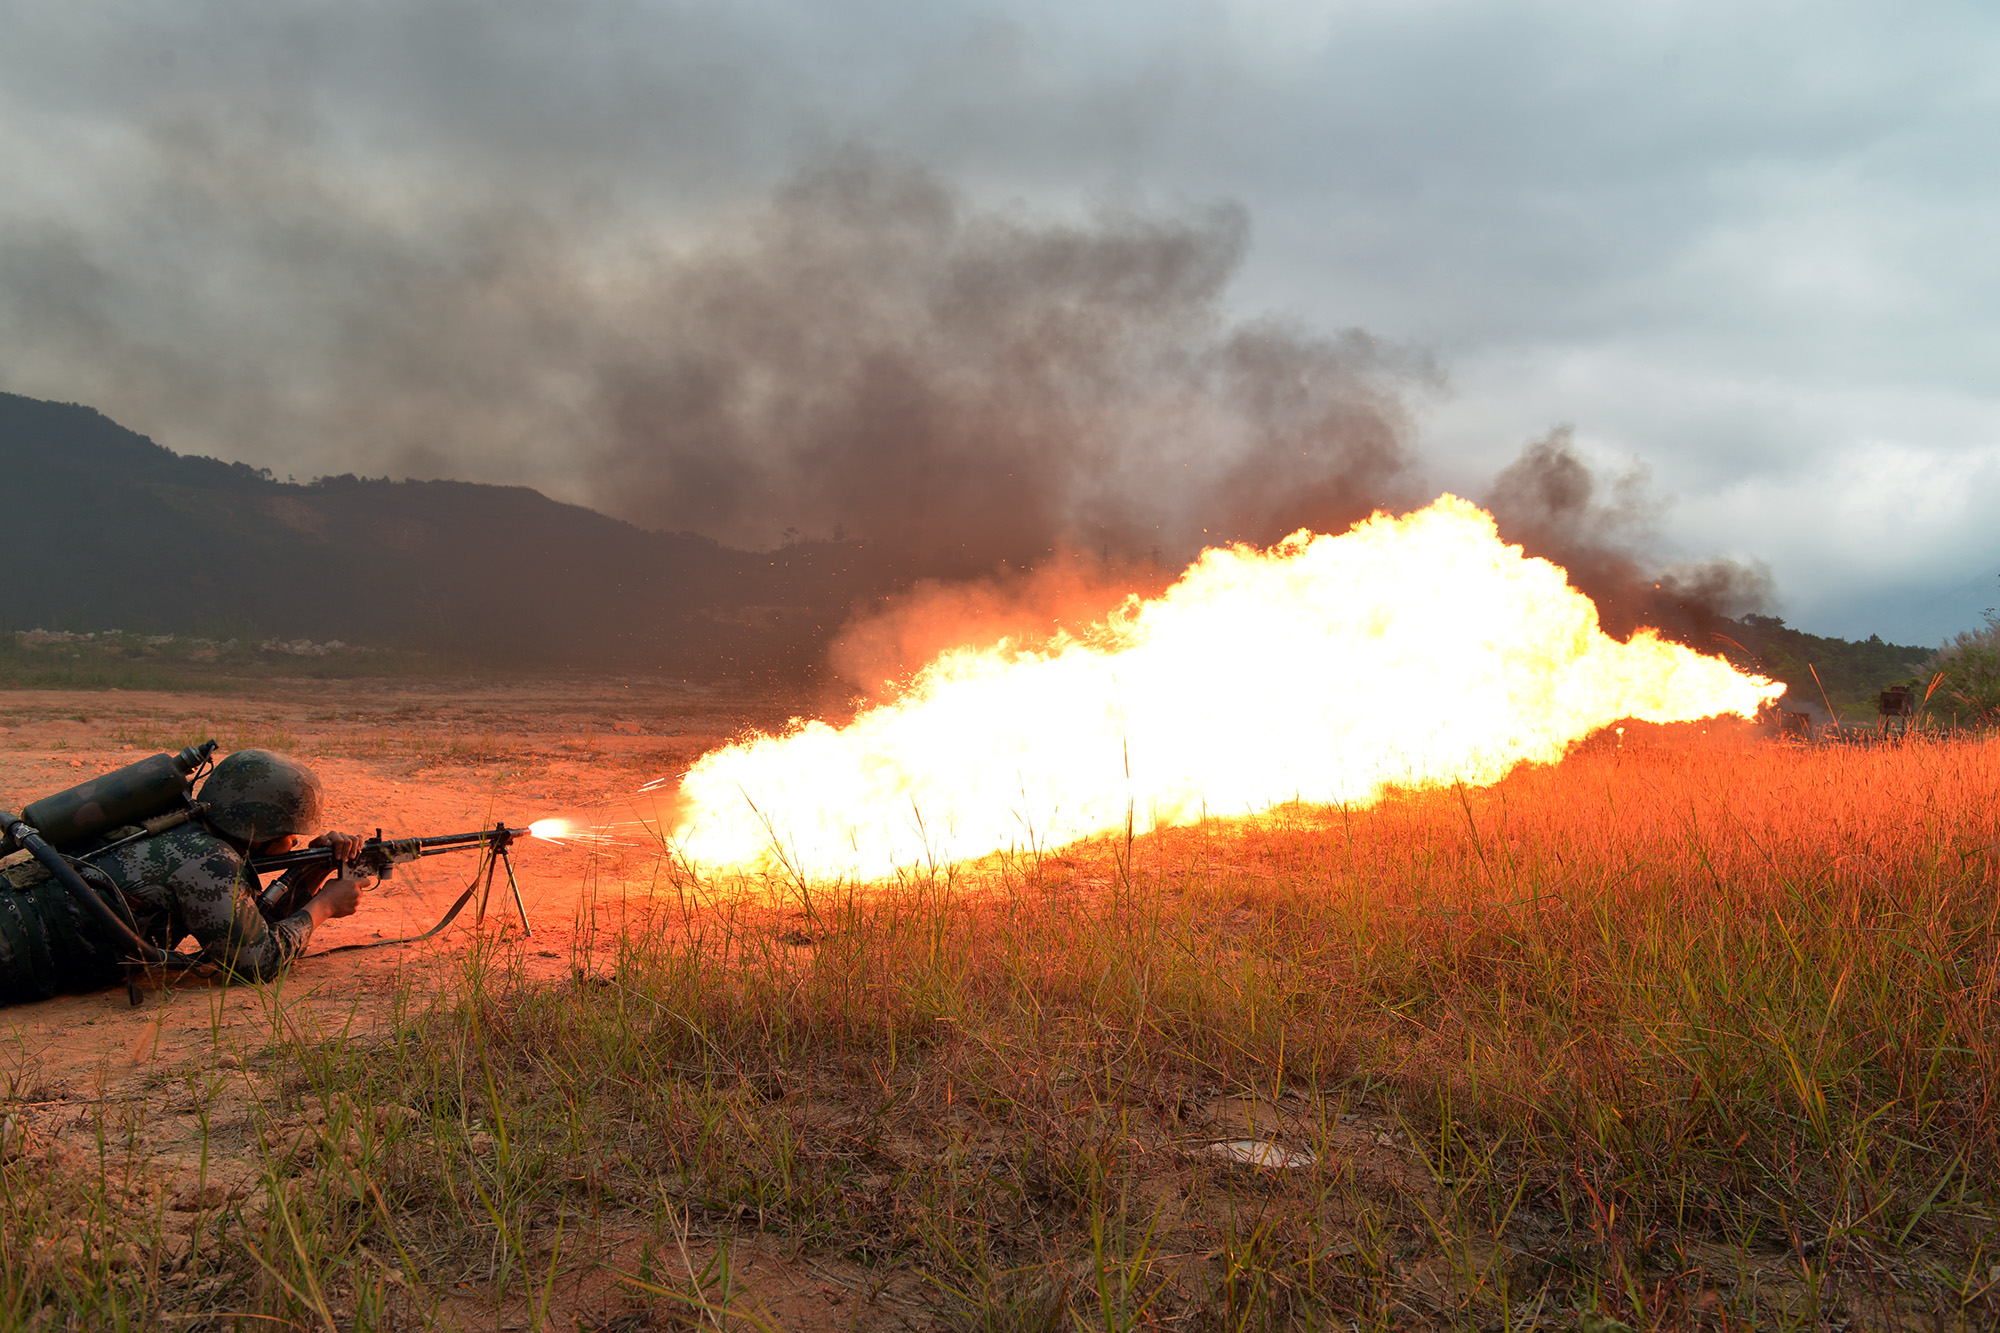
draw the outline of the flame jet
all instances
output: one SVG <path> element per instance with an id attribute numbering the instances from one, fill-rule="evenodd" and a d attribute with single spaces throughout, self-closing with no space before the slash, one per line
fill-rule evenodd
<path id="1" fill-rule="evenodd" d="M 904 695 L 841 726 L 795 721 L 788 735 L 755 737 L 706 754 L 682 780 L 678 835 L 685 857 L 698 867 L 870 878 L 1015 847 L 1053 846 L 1110 830 L 1259 812 L 1286 801 L 1369 803 L 1390 787 L 1494 783 L 1520 762 L 1553 762 L 1589 732 L 1624 717 L 1664 723 L 1753 712 L 1783 687 L 1642 631 L 1623 644 L 1602 633 L 1596 609 L 1559 567 L 1500 541 L 1492 515 L 1449 494 L 1405 517 L 1378 514 L 1339 536 L 1299 532 L 1268 550 L 1239 546 L 1206 550 L 1163 596 L 1128 603 L 1088 633 L 1027 652 L 1011 645 L 947 652 L 922 670 Z"/>

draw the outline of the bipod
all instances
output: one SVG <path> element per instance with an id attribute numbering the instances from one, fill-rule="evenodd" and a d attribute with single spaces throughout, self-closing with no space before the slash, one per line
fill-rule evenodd
<path id="1" fill-rule="evenodd" d="M 488 846 L 478 910 L 475 917 L 476 924 L 483 924 L 497 867 L 505 866 L 508 885 L 525 937 L 532 938 L 532 931 L 527 918 L 523 901 L 509 851 L 515 834 L 502 822 L 496 825 Z"/>
<path id="2" fill-rule="evenodd" d="M 311 956 L 318 957 L 340 952 L 422 942 L 442 933 L 469 903 L 477 899 L 476 922 L 483 924 L 497 868 L 506 866 L 508 884 L 525 936 L 533 937 L 509 852 L 512 841 L 528 831 L 509 829 L 503 822 L 488 833 L 457 835 L 431 840 L 434 850 L 455 850 L 470 845 L 478 838 L 485 858 L 477 867 L 465 888 L 437 922 L 422 934 L 391 939 L 381 939 L 335 946 Z"/>

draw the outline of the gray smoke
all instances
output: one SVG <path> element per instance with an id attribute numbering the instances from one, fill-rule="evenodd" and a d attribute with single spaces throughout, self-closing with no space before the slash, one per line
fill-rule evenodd
<path id="1" fill-rule="evenodd" d="M 526 482 L 652 528 L 696 532 L 750 548 L 824 537 L 862 541 L 891 581 L 993 575 L 991 597 L 1025 608 L 1046 586 L 1017 573 L 1058 559 L 1066 607 L 1095 606 L 1218 540 L 1271 541 L 1300 526 L 1337 530 L 1368 512 L 1427 500 L 1410 446 L 1410 405 L 1438 380 L 1426 356 L 1352 330 L 1331 335 L 1231 313 L 1226 297 L 1250 239 L 1240 207 L 1171 214 L 1107 209 L 1082 220 L 979 207 L 920 164 L 855 149 L 827 151 L 764 198 L 731 210 L 711 200 L 709 231 L 658 236 L 609 190 L 489 195 L 458 179 L 413 185 L 345 175 L 340 159 L 285 113 L 229 119 L 192 112 L 156 121 L 123 215 L 93 231 L 23 221 L 0 232 L 0 332 L 5 388 L 55 382 L 174 447 L 310 474 L 344 471 Z M 1617 633 L 1645 623 L 1686 639 L 1769 598 L 1768 574 L 1725 561 L 1658 571 L 1641 554 L 1652 515 L 1635 480 L 1599 482 L 1560 433 L 1531 446 L 1488 496 L 1510 537 L 1565 564 Z M 857 653 L 851 675 L 865 681 L 919 638 L 897 630 L 897 651 Z"/>
<path id="2" fill-rule="evenodd" d="M 972 210 L 937 178 L 917 168 L 850 153 L 796 178 L 736 236 L 655 273 L 644 334 L 624 340 L 598 382 L 607 443 L 596 464 L 600 501 L 619 511 L 740 541 L 770 540 L 781 528 L 890 545 L 925 570 L 971 570 L 1040 560 L 1059 546 L 1180 556 L 1216 538 L 1271 539 L 1304 524 L 1344 524 L 1409 488 L 1404 393 L 1423 365 L 1356 332 L 1323 339 L 1273 324 L 1229 322 L 1222 300 L 1248 239 L 1242 212 L 1226 207 L 1191 219 L 1109 214 L 1084 227 Z"/>
<path id="3" fill-rule="evenodd" d="M 1646 554 L 1662 506 L 1648 495 L 1645 470 L 1636 467 L 1604 481 L 1576 453 L 1571 426 L 1562 425 L 1524 447 L 1522 454 L 1499 474 L 1482 503 L 1496 515 L 1503 537 L 1567 569 L 1572 584 L 1593 598 L 1606 631 L 1622 639 L 1644 625 L 1704 651 L 1718 651 L 1714 636 L 1726 620 L 1769 607 L 1776 591 L 1768 568 L 1724 558 L 1678 564 L 1662 563 Z"/>
<path id="4" fill-rule="evenodd" d="M 1526 446 L 1519 457 L 1497 476 L 1483 503 L 1494 512 L 1505 538 L 1566 568 L 1572 583 L 1592 597 L 1607 631 L 1623 639 L 1643 625 L 1711 654 L 1733 645 L 1726 620 L 1767 607 L 1774 591 L 1768 570 L 1724 558 L 1674 565 L 1651 558 L 1655 523 L 1664 506 L 1649 494 L 1643 468 L 1601 479 L 1577 453 L 1570 427 L 1560 426 Z M 830 648 L 829 664 L 834 674 L 867 697 L 892 698 L 915 671 L 948 648 L 985 648 L 1004 640 L 1029 650 L 1043 648 L 1058 632 L 1082 637 L 1129 596 L 1157 596 L 1180 570 L 1151 561 L 1119 562 L 1066 552 L 1028 569 L 1006 569 L 973 579 L 925 579 L 847 624 Z"/>

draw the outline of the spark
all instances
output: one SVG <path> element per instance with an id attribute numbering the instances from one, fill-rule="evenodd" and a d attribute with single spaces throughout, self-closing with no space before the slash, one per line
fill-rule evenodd
<path id="1" fill-rule="evenodd" d="M 646 828 L 644 821 L 632 820 L 585 823 L 565 818 L 548 818 L 533 822 L 529 827 L 530 836 L 562 846 L 581 844 L 600 847 L 632 844 L 641 841 L 633 835 L 614 831 L 626 827 Z"/>

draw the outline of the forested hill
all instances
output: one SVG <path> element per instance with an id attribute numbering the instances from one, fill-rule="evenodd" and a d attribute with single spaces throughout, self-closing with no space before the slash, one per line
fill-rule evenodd
<path id="1" fill-rule="evenodd" d="M 1916 680 L 1935 651 L 1924 647 L 1886 643 L 1877 636 L 1858 641 L 1818 636 L 1787 626 L 1780 618 L 1752 614 L 1727 625 L 1714 648 L 1736 664 L 1788 684 L 1788 699 L 1795 708 L 1800 700 L 1821 705 L 1823 688 L 1826 702 L 1843 712 L 1855 707 L 1872 713 L 1876 694 L 1890 684 Z"/>
<path id="2" fill-rule="evenodd" d="M 300 637 L 430 651 L 489 661 L 656 670 L 683 675 L 799 673 L 811 670 L 854 601 L 877 592 L 883 577 L 852 544 L 806 543 L 765 554 L 733 550 L 696 535 L 653 533 L 519 487 L 338 477 L 293 485 L 239 463 L 180 456 L 86 408 L 0 394 L 0 476 L 6 503 L 0 526 L 0 627 L 194 634 L 225 638 Z"/>

